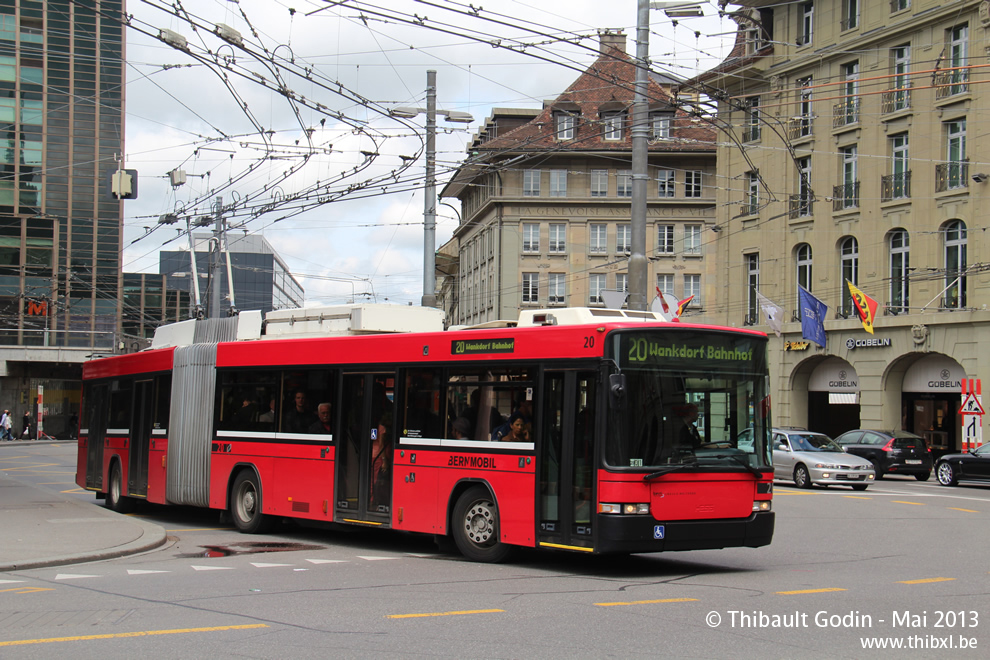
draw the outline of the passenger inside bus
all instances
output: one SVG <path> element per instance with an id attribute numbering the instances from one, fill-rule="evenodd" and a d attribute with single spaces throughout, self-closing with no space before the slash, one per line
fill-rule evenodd
<path id="1" fill-rule="evenodd" d="M 296 390 L 294 394 L 293 401 L 294 405 L 285 413 L 283 421 L 283 431 L 291 433 L 307 433 L 310 426 L 318 421 L 317 415 L 310 410 L 308 403 L 306 391 L 300 390 Z"/>
<path id="2" fill-rule="evenodd" d="M 332 434 L 331 415 L 331 404 L 327 402 L 319 403 L 317 410 L 318 420 L 309 426 L 308 432 L 314 434 Z"/>

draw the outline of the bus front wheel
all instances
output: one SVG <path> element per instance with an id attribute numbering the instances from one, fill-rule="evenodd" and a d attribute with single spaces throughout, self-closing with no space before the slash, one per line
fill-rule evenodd
<path id="1" fill-rule="evenodd" d="M 258 479 L 251 470 L 243 470 L 238 475 L 233 484 L 230 509 L 235 525 L 240 532 L 251 534 L 263 532 L 270 526 L 270 516 L 262 514 L 262 493 Z"/>
<path id="2" fill-rule="evenodd" d="M 461 554 L 471 561 L 491 563 L 503 562 L 510 556 L 512 547 L 499 541 L 500 525 L 497 505 L 487 489 L 480 486 L 474 486 L 460 496 L 455 506 L 452 528 L 454 540 Z"/>
<path id="3" fill-rule="evenodd" d="M 134 500 L 123 495 L 123 489 L 122 471 L 119 462 L 114 461 L 110 471 L 109 485 L 106 498 L 106 506 L 112 510 L 119 513 L 128 513 L 132 511 L 134 507 Z"/>

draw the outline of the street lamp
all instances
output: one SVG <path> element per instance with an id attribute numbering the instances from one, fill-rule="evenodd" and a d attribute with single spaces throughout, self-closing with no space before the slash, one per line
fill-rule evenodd
<path id="1" fill-rule="evenodd" d="M 424 265 L 423 294 L 421 302 L 422 307 L 436 307 L 435 282 L 435 256 L 436 192 L 435 170 L 436 150 L 436 114 L 440 114 L 448 121 L 458 123 L 470 123 L 475 119 L 467 112 L 436 110 L 436 70 L 427 70 L 427 108 L 409 107 L 396 107 L 389 112 L 392 116 L 409 119 L 413 118 L 424 112 L 426 116 L 426 143 L 425 147 L 426 159 L 426 175 L 424 193 Z"/>

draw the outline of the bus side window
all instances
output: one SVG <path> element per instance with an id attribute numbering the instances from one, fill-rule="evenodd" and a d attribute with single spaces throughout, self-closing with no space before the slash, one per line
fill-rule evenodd
<path id="1" fill-rule="evenodd" d="M 440 376 L 440 369 L 408 369 L 405 374 L 404 403 L 400 408 L 400 415 L 404 415 L 403 423 L 399 426 L 407 437 L 416 438 L 432 438 L 437 439 L 443 437 L 444 425 L 441 421 L 439 407 L 441 399 Z"/>

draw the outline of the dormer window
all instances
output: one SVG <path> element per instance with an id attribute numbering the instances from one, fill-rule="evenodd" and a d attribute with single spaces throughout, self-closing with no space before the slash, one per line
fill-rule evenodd
<path id="1" fill-rule="evenodd" d="M 672 117 L 670 114 L 658 113 L 653 113 L 650 117 L 651 134 L 650 137 L 653 140 L 663 140 L 670 139 L 670 132 Z"/>
<path id="2" fill-rule="evenodd" d="M 612 141 L 621 140 L 622 138 L 623 123 L 625 112 L 604 112 L 602 118 L 604 139 Z"/>
<path id="3" fill-rule="evenodd" d="M 576 119 L 574 115 L 566 112 L 558 112 L 555 115 L 556 140 L 574 140 L 575 134 Z"/>

